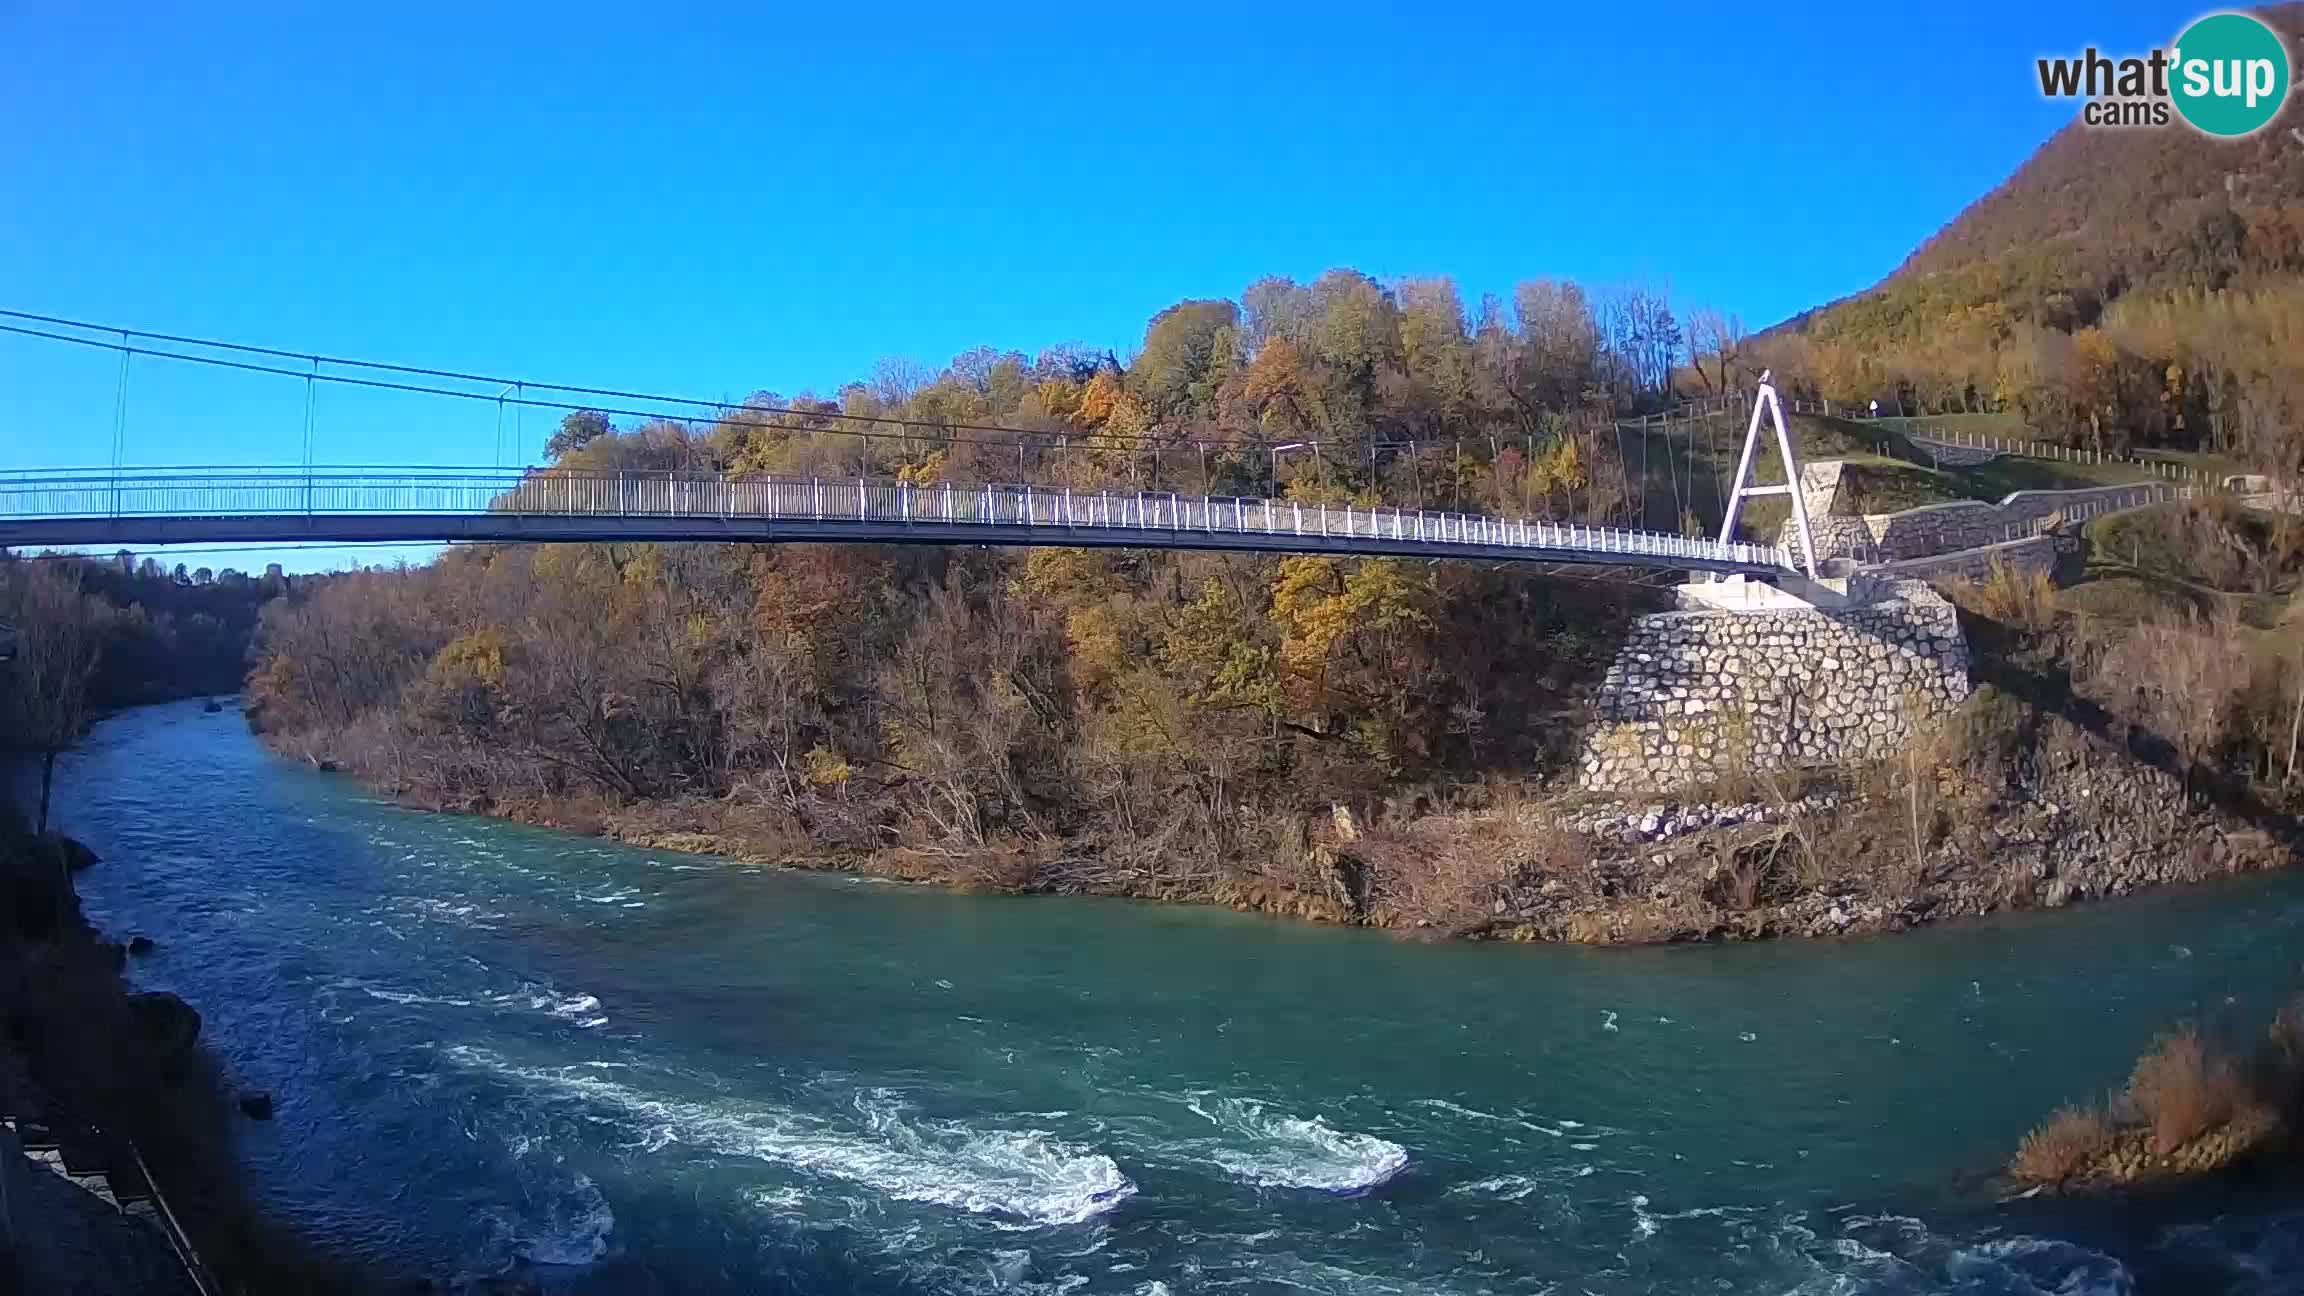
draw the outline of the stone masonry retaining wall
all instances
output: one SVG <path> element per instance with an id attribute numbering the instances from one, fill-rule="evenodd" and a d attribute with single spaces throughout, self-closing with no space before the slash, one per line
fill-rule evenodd
<path id="1" fill-rule="evenodd" d="M 1843 609 L 1802 608 L 1759 611 L 1685 611 L 1653 614 L 1637 620 L 1592 699 L 1593 722 L 1584 742 L 1578 782 L 1588 788 L 1612 791 L 1661 791 L 1734 770 L 1817 766 L 1887 755 L 1969 695 L 1968 653 L 1953 606 L 1919 580 L 1893 581 L 1875 601 Z"/>
<path id="2" fill-rule="evenodd" d="M 1997 504 L 1974 501 L 1957 501 L 1883 514 L 1856 516 L 1825 516 L 1815 508 L 1821 492 L 1812 490 L 1806 494 L 1819 558 L 1864 554 L 1894 560 L 1923 557 L 2010 540 L 2012 529 L 2027 530 L 2051 515 L 2104 512 L 2175 497 L 2175 488 L 2148 483 L 2059 491 L 2021 491 L 2010 494 Z M 1780 544 L 1797 545 L 1797 535 L 1788 520 L 1778 534 Z"/>
<path id="3" fill-rule="evenodd" d="M 2056 540 L 2050 535 L 2036 535 L 2019 540 L 1963 550 L 1948 554 L 1889 563 L 1868 570 L 1866 574 L 1883 578 L 1934 580 L 1951 576 L 1980 582 L 1989 578 L 1996 564 L 2018 574 L 2053 571 L 2057 558 Z"/>

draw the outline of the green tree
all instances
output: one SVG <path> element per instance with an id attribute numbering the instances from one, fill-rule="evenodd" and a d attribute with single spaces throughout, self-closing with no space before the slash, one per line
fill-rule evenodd
<path id="1" fill-rule="evenodd" d="M 611 432 L 612 426 L 607 415 L 599 410 L 583 409 L 568 413 L 562 419 L 557 429 L 546 443 L 545 453 L 555 461 L 561 460 Z"/>
<path id="2" fill-rule="evenodd" d="M 1170 416 L 1209 405 L 1216 385 L 1237 363 L 1239 311 L 1229 300 L 1196 300 L 1179 303 L 1158 313 L 1147 327 L 1144 344 L 1130 371 L 1130 384 L 1157 416 Z"/>

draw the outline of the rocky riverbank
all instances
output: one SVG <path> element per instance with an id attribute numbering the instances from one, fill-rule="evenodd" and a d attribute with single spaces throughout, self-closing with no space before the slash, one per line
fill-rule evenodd
<path id="1" fill-rule="evenodd" d="M 1528 871 L 1500 887 L 1482 934 L 1511 939 L 1671 941 L 1870 934 L 2006 910 L 2044 908 L 2287 866 L 2298 862 L 2292 820 L 2252 821 L 2189 792 L 2181 780 L 2069 726 L 2050 723 L 2031 753 L 2033 777 L 2018 785 L 1982 779 L 1969 770 L 1923 770 L 1924 787 L 1819 795 L 1786 804 L 1645 806 L 1568 821 L 1587 824 L 1593 864 L 1587 869 Z"/>
<path id="2" fill-rule="evenodd" d="M 1743 795 L 1623 802 L 1563 790 L 1506 795 L 1487 789 L 1401 814 L 1399 797 L 1369 813 L 1335 806 L 1263 827 L 1260 852 L 1230 868 L 1183 877 L 1113 865 L 1108 843 L 1090 840 L 997 843 L 973 852 L 815 848 L 758 827 L 744 807 L 723 802 L 470 801 L 424 808 L 483 814 L 645 846 L 765 864 L 1014 893 L 1095 894 L 1217 905 L 1296 918 L 1470 939 L 1626 944 L 1866 935 L 2007 910 L 2046 908 L 2295 864 L 2293 819 L 2244 816 L 2187 787 L 2184 779 L 2135 756 L 2119 741 L 2066 719 L 1984 695 L 1911 760 L 1820 772 L 1800 782 L 1746 788 Z M 2013 748 L 2001 741 L 2014 725 L 2023 737 Z M 1984 744 L 1962 727 L 1986 727 Z"/>
<path id="3" fill-rule="evenodd" d="M 243 1189 L 230 1147 L 235 1095 L 199 1041 L 200 1015 L 171 993 L 136 993 L 124 978 L 130 945 L 109 940 L 86 919 L 69 880 L 75 870 L 106 866 L 70 839 L 33 840 L 14 824 L 0 823 L 0 881 L 10 902 L 0 940 L 0 1069 L 10 1116 L 63 1142 L 66 1164 L 90 1183 L 125 1199 L 138 1193 L 147 1169 L 211 1273 L 232 1290 L 328 1293 L 370 1290 L 368 1285 L 307 1253 L 294 1237 L 261 1215 Z M 120 1214 L 99 1196 L 28 1162 L 12 1169 L 39 1189 L 17 1206 L 34 1213 L 16 1224 L 19 1233 L 39 1235 L 18 1257 L 33 1290 L 135 1293 L 196 1290 L 156 1220 Z"/>

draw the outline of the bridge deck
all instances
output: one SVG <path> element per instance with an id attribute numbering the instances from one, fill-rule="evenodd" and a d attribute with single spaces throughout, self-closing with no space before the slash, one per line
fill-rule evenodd
<path id="1" fill-rule="evenodd" d="M 235 541 L 589 541 L 852 542 L 1174 548 L 1489 559 L 1773 575 L 1786 567 L 1779 548 L 1670 534 L 1466 514 L 1165 493 L 1081 493 L 1035 486 L 912 484 L 858 479 L 731 479 L 665 474 L 343 469 L 299 471 L 189 469 L 125 473 L 91 472 L 0 477 L 0 545 L 100 545 Z"/>

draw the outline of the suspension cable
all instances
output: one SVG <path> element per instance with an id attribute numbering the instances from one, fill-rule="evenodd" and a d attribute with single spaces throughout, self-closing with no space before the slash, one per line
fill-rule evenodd
<path id="1" fill-rule="evenodd" d="M 874 440 L 901 441 L 921 433 L 946 443 L 1009 446 L 1017 439 L 1041 434 L 1025 429 L 774 406 L 719 402 L 509 380 L 520 392 L 509 401 L 524 424 L 525 408 L 572 412 L 587 410 L 609 415 L 687 423 L 703 422 L 695 410 L 613 405 L 525 396 L 526 387 L 574 395 L 621 395 L 635 400 L 664 402 L 714 411 L 716 419 L 739 426 L 791 431 L 819 431 Z M 182 352 L 1 323 L 0 332 L 100 349 L 246 372 L 305 378 L 307 370 Z M 500 398 L 487 392 L 321 371 L 315 380 L 341 385 L 490 403 Z M 480 377 L 241 346 L 243 351 L 290 356 L 310 364 L 441 375 L 461 381 L 489 381 Z M 1165 440 L 1153 434 L 1096 434 L 1105 445 L 1139 449 L 1200 443 Z M 850 428 L 794 426 L 767 421 L 778 417 L 824 423 L 856 423 L 905 431 L 878 431 Z M 995 433 L 996 437 L 961 437 L 960 432 Z M 156 337 L 130 330 L 127 337 Z M 231 344 L 195 344 L 232 349 Z M 22 315 L 0 309 L 0 316 Z"/>

